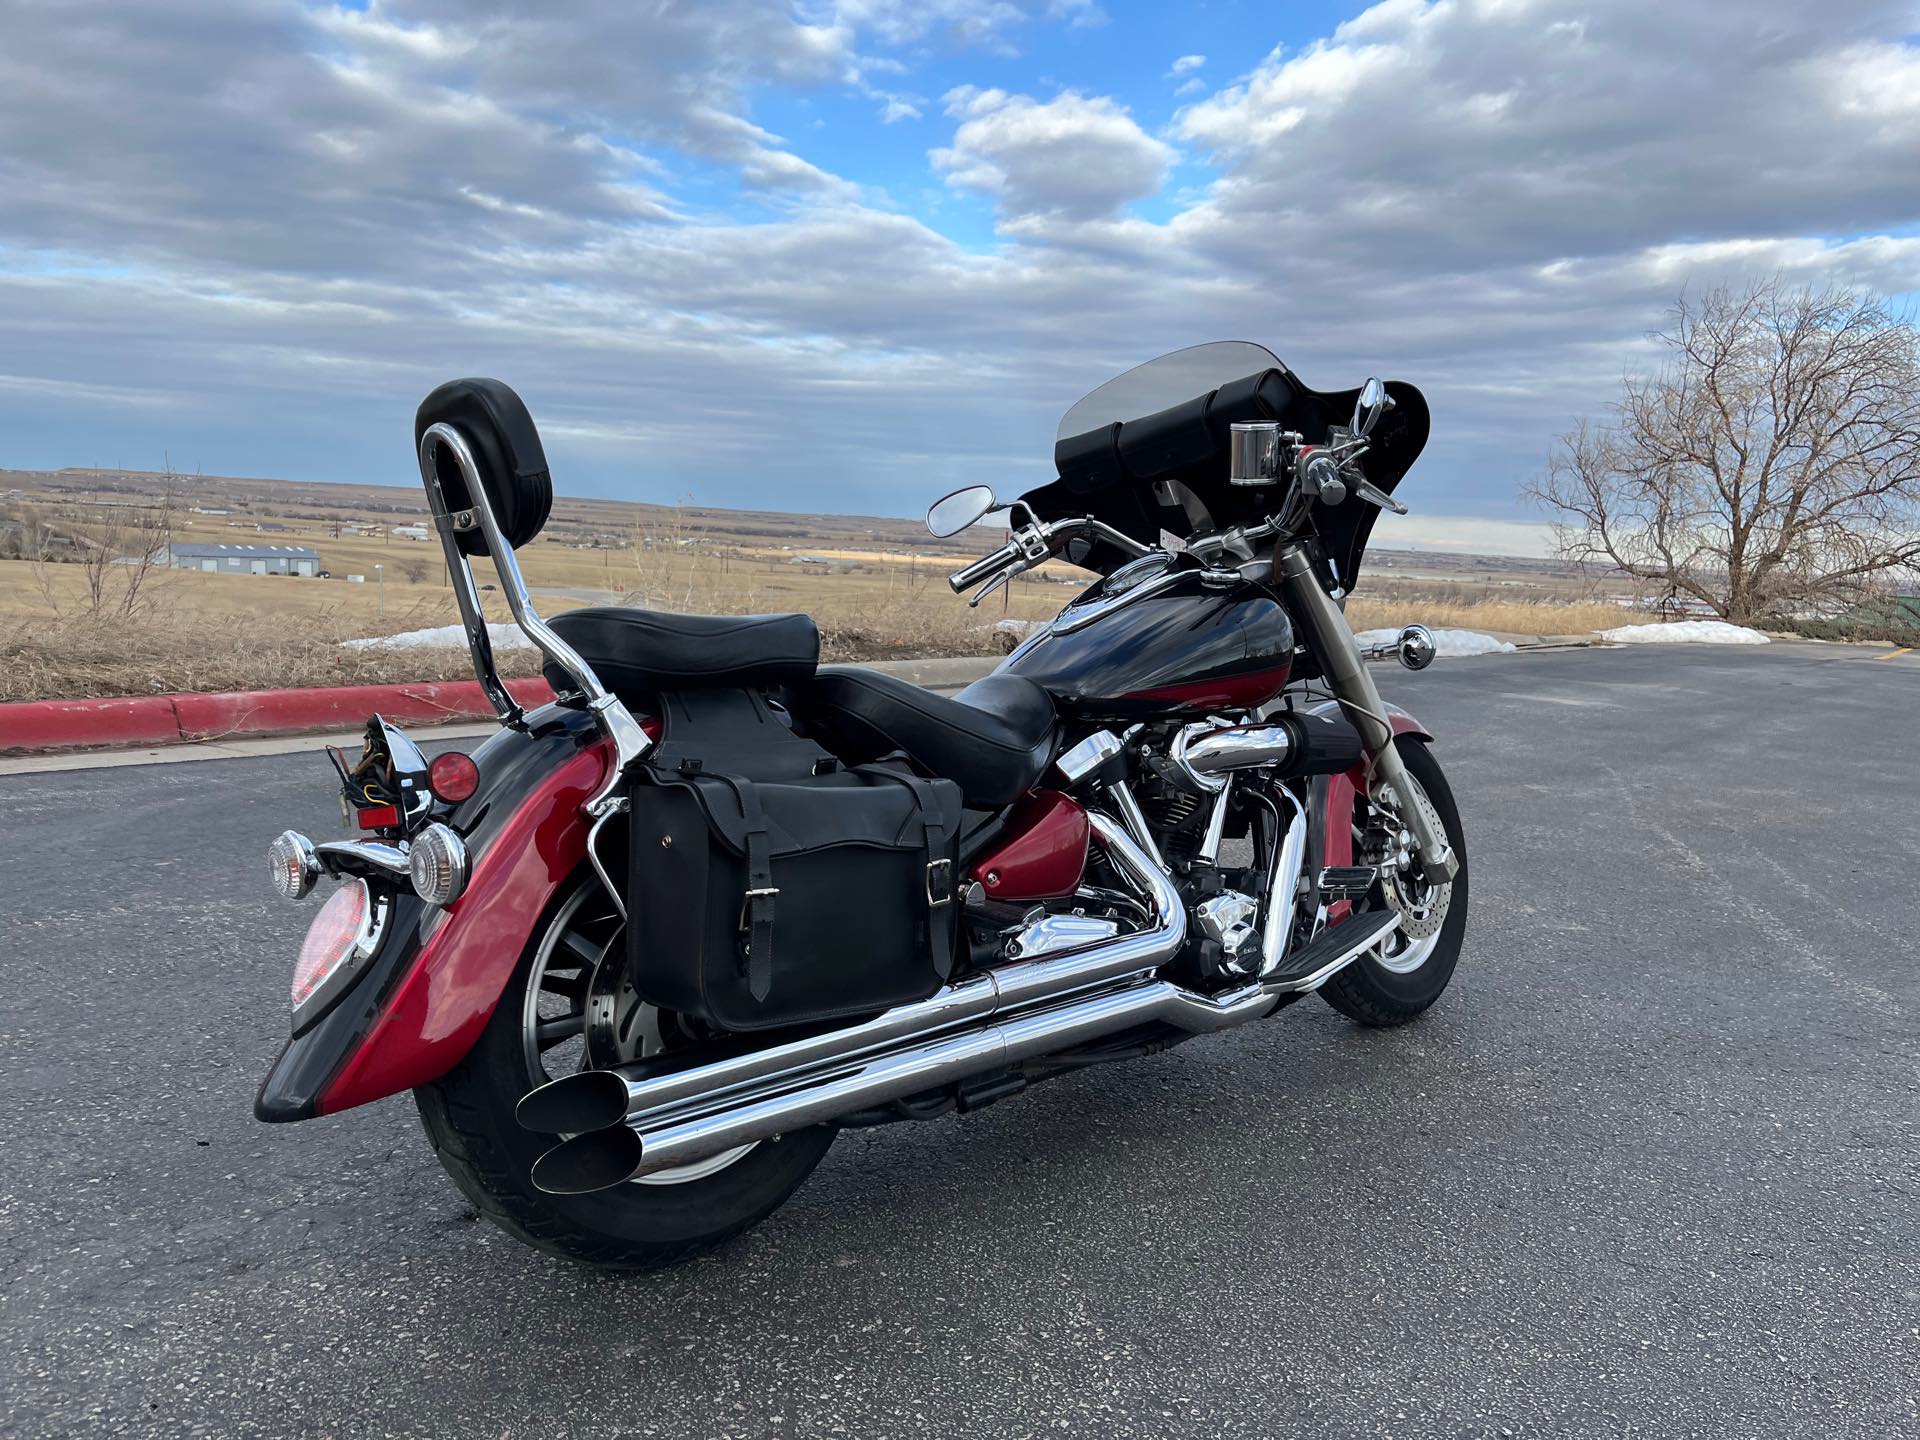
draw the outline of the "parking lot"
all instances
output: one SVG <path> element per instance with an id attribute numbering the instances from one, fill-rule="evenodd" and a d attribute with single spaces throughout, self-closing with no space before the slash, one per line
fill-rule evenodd
<path id="1" fill-rule="evenodd" d="M 0 1038 L 0 1431 L 28 1435 L 113 1433 L 740 1436 L 1912 1435 L 1920 1418 L 1919 766 L 1908 751 L 1920 698 L 1920 655 L 1879 662 L 1872 649 L 1775 644 L 1760 650 L 1669 647 L 1491 656 L 1379 679 L 1434 730 L 1467 826 L 1474 892 L 1466 958 L 1442 1003 L 1413 1028 L 1368 1033 L 1316 1001 L 1160 1057 L 1074 1076 L 973 1116 L 846 1135 L 794 1202 L 721 1254 L 657 1276 L 598 1275 L 526 1249 L 477 1219 L 430 1156 L 407 1097 L 303 1126 L 257 1125 L 251 1094 L 285 1032 L 287 972 L 309 913 L 269 898 L 262 852 L 279 828 L 337 829 L 331 772 L 317 753 L 0 776 L 0 935 L 9 971 Z"/>

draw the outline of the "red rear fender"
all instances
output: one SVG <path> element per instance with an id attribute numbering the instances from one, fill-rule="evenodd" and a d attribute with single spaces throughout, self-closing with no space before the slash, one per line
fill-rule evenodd
<path id="1" fill-rule="evenodd" d="M 443 912 L 424 907 L 409 892 L 397 897 L 394 922 L 362 977 L 330 1013 L 289 1041 L 261 1087 L 255 1109 L 262 1120 L 299 1120 L 356 1106 L 438 1079 L 464 1058 L 493 1013 L 540 919 L 584 861 L 588 823 L 582 808 L 604 779 L 610 747 L 567 715 L 529 734 L 503 730 L 476 753 L 482 773 L 482 789 L 455 812 L 451 822 L 465 834 L 473 857 L 471 880 L 462 896 Z"/>

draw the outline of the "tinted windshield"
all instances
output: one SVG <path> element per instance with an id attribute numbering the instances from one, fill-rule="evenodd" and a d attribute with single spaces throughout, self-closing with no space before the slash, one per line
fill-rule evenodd
<path id="1" fill-rule="evenodd" d="M 1201 396 L 1229 382 L 1284 366 L 1267 348 L 1250 342 L 1224 341 L 1193 346 L 1170 353 L 1130 369 L 1094 390 L 1066 411 L 1056 433 L 1056 441 L 1081 434 L 1112 423 L 1150 415 Z"/>

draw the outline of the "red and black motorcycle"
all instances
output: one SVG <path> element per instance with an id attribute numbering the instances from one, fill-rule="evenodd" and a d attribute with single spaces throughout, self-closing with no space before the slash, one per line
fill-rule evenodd
<path id="1" fill-rule="evenodd" d="M 503 727 L 472 753 L 427 758 L 401 731 L 375 716 L 359 757 L 334 756 L 360 837 L 316 843 L 289 830 L 271 846 L 273 883 L 290 900 L 334 882 L 303 943 L 293 979 L 293 1033 L 255 1102 L 261 1120 L 304 1120 L 412 1089 L 434 1151 L 479 1209 L 525 1241 L 602 1265 L 651 1267 L 709 1248 L 765 1217 L 802 1183 L 842 1128 L 929 1118 L 1005 1100 L 1039 1081 L 1267 1016 L 1313 992 L 1367 1026 L 1403 1024 L 1433 1004 L 1453 974 L 1466 921 L 1467 873 L 1457 810 L 1420 724 L 1380 699 L 1363 661 L 1431 662 L 1434 642 L 1419 626 L 1363 653 L 1342 615 L 1374 519 L 1426 442 L 1429 414 L 1417 389 L 1397 383 L 1317 393 L 1260 346 L 1224 342 L 1177 352 L 1109 381 L 1066 414 L 1056 447 L 1057 480 L 1003 507 L 981 486 L 936 502 L 928 528 L 948 536 L 1004 508 L 1011 538 L 950 582 L 982 594 L 1057 556 L 1100 576 L 985 677 L 950 698 L 856 666 L 819 666 L 816 628 L 805 615 L 690 617 L 611 607 L 537 616 L 514 556 L 545 524 L 553 496 L 537 430 L 517 395 L 495 380 L 453 381 L 426 398 L 415 422 L 421 470 L 474 660 Z M 516 623 L 544 655 L 555 702 L 525 711 L 495 669 L 470 557 L 489 558 Z"/>

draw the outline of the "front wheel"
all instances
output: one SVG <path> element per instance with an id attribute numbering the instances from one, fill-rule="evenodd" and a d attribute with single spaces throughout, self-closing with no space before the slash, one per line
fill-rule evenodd
<path id="1" fill-rule="evenodd" d="M 1395 740 L 1425 811 L 1440 825 L 1460 865 L 1452 880 L 1436 886 L 1425 880 L 1405 842 L 1399 819 L 1363 797 L 1356 797 L 1354 824 L 1355 859 L 1384 864 L 1379 887 L 1385 903 L 1401 913 L 1402 927 L 1372 951 L 1334 975 L 1319 990 L 1324 999 L 1349 1018 L 1372 1027 L 1398 1026 L 1414 1019 L 1436 1001 L 1449 983 L 1462 948 L 1468 908 L 1468 861 L 1458 810 L 1441 768 L 1422 741 L 1409 735 Z"/>
<path id="2" fill-rule="evenodd" d="M 709 1250 L 756 1224 L 786 1200 L 822 1159 L 835 1134 L 831 1127 L 812 1127 L 599 1192 L 569 1197 L 539 1191 L 529 1178 L 533 1162 L 561 1137 L 527 1131 L 515 1120 L 515 1105 L 534 1086 L 580 1069 L 604 1067 L 696 1041 L 674 1018 L 640 1002 L 627 982 L 621 919 L 596 878 L 584 869 L 537 932 L 474 1049 L 449 1075 L 414 1092 L 424 1128 L 443 1167 L 480 1212 L 528 1244 L 598 1266 L 626 1269 L 658 1268 Z"/>

